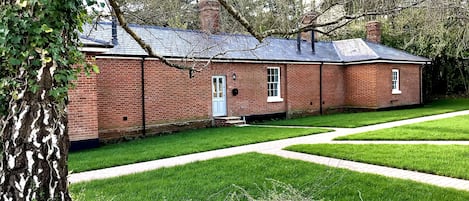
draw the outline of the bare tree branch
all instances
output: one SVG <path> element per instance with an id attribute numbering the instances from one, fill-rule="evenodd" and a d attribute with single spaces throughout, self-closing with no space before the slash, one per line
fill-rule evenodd
<path id="1" fill-rule="evenodd" d="M 168 61 L 165 57 L 154 52 L 150 45 L 144 42 L 142 38 L 137 35 L 133 30 L 129 28 L 127 23 L 119 6 L 115 0 L 109 0 L 109 2 L 121 26 L 139 45 L 139 46 L 147 52 L 149 56 L 158 58 L 159 59 L 165 64 L 171 67 L 172 67 L 183 70 L 196 71 L 201 71 L 188 66 L 182 65 Z"/>
<path id="2" fill-rule="evenodd" d="M 240 12 L 238 12 L 236 8 L 235 8 L 230 4 L 227 3 L 226 0 L 218 0 L 223 7 L 240 23 L 245 27 L 247 31 L 251 34 L 260 42 L 265 38 L 264 36 L 254 30 L 254 28 L 245 17 L 242 16 Z"/>
<path id="3" fill-rule="evenodd" d="M 326 35 L 330 34 L 333 31 L 346 25 L 352 21 L 366 16 L 370 16 L 385 15 L 393 13 L 402 11 L 415 6 L 421 4 L 427 0 L 420 0 L 406 6 L 399 6 L 392 9 L 381 11 L 364 12 L 364 13 L 353 15 L 345 15 L 335 20 L 321 24 L 311 23 L 310 24 L 286 30 L 287 29 L 272 29 L 262 32 L 257 32 L 244 16 L 238 11 L 230 4 L 228 4 L 226 0 L 218 0 L 223 7 L 238 21 L 245 27 L 248 32 L 252 35 L 260 42 L 261 42 L 267 37 L 274 35 L 290 35 L 295 34 L 301 32 L 309 31 L 313 31 L 313 30 Z M 325 32 L 318 29 L 317 28 L 329 26 L 339 24 L 340 25 L 330 30 Z M 336 3 L 328 7 L 326 10 L 330 9 L 334 6 L 340 4 Z M 319 15 L 314 18 L 314 19 L 318 19 Z M 344 20 L 348 20 L 344 23 L 343 22 Z"/>

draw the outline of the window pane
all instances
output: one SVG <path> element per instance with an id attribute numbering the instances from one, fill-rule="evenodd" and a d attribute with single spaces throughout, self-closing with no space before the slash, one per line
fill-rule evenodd
<path id="1" fill-rule="evenodd" d="M 213 78 L 212 83 L 213 81 L 212 85 L 213 97 L 217 97 L 217 88 L 216 90 L 217 84 L 217 79 L 215 78 Z"/>
<path id="2" fill-rule="evenodd" d="M 280 73 L 279 68 L 268 68 L 267 71 L 267 88 L 268 96 L 271 97 L 279 97 L 280 95 L 279 87 L 280 77 L 279 78 Z"/>
<path id="3" fill-rule="evenodd" d="M 223 78 L 219 78 L 218 87 L 219 96 L 218 96 L 219 98 L 223 97 Z"/>
<path id="4" fill-rule="evenodd" d="M 272 94 L 274 96 L 278 96 L 278 87 L 277 89 L 278 85 L 279 84 L 273 83 L 272 86 L 273 91 Z"/>
<path id="5" fill-rule="evenodd" d="M 400 70 L 394 69 L 392 71 L 392 89 L 395 90 L 399 90 L 399 71 Z"/>

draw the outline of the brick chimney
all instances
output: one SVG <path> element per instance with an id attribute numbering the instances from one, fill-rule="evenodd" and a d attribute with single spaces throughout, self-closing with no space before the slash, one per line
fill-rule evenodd
<path id="1" fill-rule="evenodd" d="M 317 20 L 316 17 L 319 14 L 311 10 L 311 12 L 306 13 L 303 17 L 301 21 L 301 25 L 303 26 L 311 24 L 315 24 Z M 312 40 L 312 35 L 311 31 L 307 31 L 309 32 L 302 32 L 301 35 L 301 39 L 306 41 L 311 42 Z"/>
<path id="2" fill-rule="evenodd" d="M 199 12 L 200 26 L 201 30 L 207 33 L 215 33 L 219 32 L 220 10 L 220 5 L 218 1 L 216 0 L 199 0 Z"/>
<path id="3" fill-rule="evenodd" d="M 381 43 L 381 26 L 380 22 L 376 21 L 371 21 L 366 24 L 366 40 L 370 42 L 379 43 Z"/>

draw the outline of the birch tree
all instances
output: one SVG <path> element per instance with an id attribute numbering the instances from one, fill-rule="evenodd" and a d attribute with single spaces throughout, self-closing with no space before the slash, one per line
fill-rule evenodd
<path id="1" fill-rule="evenodd" d="M 67 158 L 69 145 L 67 130 L 67 90 L 70 85 L 70 81 L 76 78 L 77 70 L 73 68 L 72 64 L 83 63 L 83 57 L 78 50 L 77 35 L 76 29 L 81 26 L 86 15 L 82 0 L 57 1 L 51 0 L 0 0 L 0 111 L 1 147 L 2 151 L 0 157 L 0 200 L 7 201 L 20 201 L 71 200 L 68 190 L 67 175 Z"/>

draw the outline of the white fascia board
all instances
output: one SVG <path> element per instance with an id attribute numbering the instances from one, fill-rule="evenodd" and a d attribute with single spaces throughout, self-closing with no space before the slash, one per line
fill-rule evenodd
<path id="1" fill-rule="evenodd" d="M 385 63 L 402 64 L 418 64 L 422 65 L 426 64 L 430 64 L 432 62 L 428 62 L 410 61 L 403 61 L 385 60 L 371 60 L 367 61 L 363 61 L 351 62 L 346 62 L 342 64 L 345 65 L 351 65 L 364 64 L 381 63 Z"/>
<path id="2" fill-rule="evenodd" d="M 111 48 L 95 47 L 78 47 L 78 50 L 82 52 L 98 52 L 103 53 L 108 52 Z"/>
<path id="3" fill-rule="evenodd" d="M 406 64 L 418 64 L 422 65 L 427 64 L 431 64 L 431 62 L 404 61 L 382 60 L 356 61 L 358 62 L 315 62 L 297 61 L 299 62 L 293 61 L 274 61 L 252 60 L 231 60 L 211 59 L 213 60 L 207 59 L 195 59 L 173 58 L 166 58 L 170 61 L 181 62 L 193 61 L 202 62 L 206 62 L 210 61 L 214 63 L 247 63 L 270 64 L 302 64 L 317 65 L 321 64 L 330 65 L 344 65 L 342 66 L 349 65 L 364 64 L 381 63 L 385 63 Z M 123 56 L 108 56 L 102 55 L 104 56 L 96 56 L 96 58 L 107 59 L 112 59 L 133 60 L 141 60 L 143 56 L 131 56 L 127 57 Z M 145 60 L 160 60 L 157 58 L 149 57 L 145 57 Z"/>

